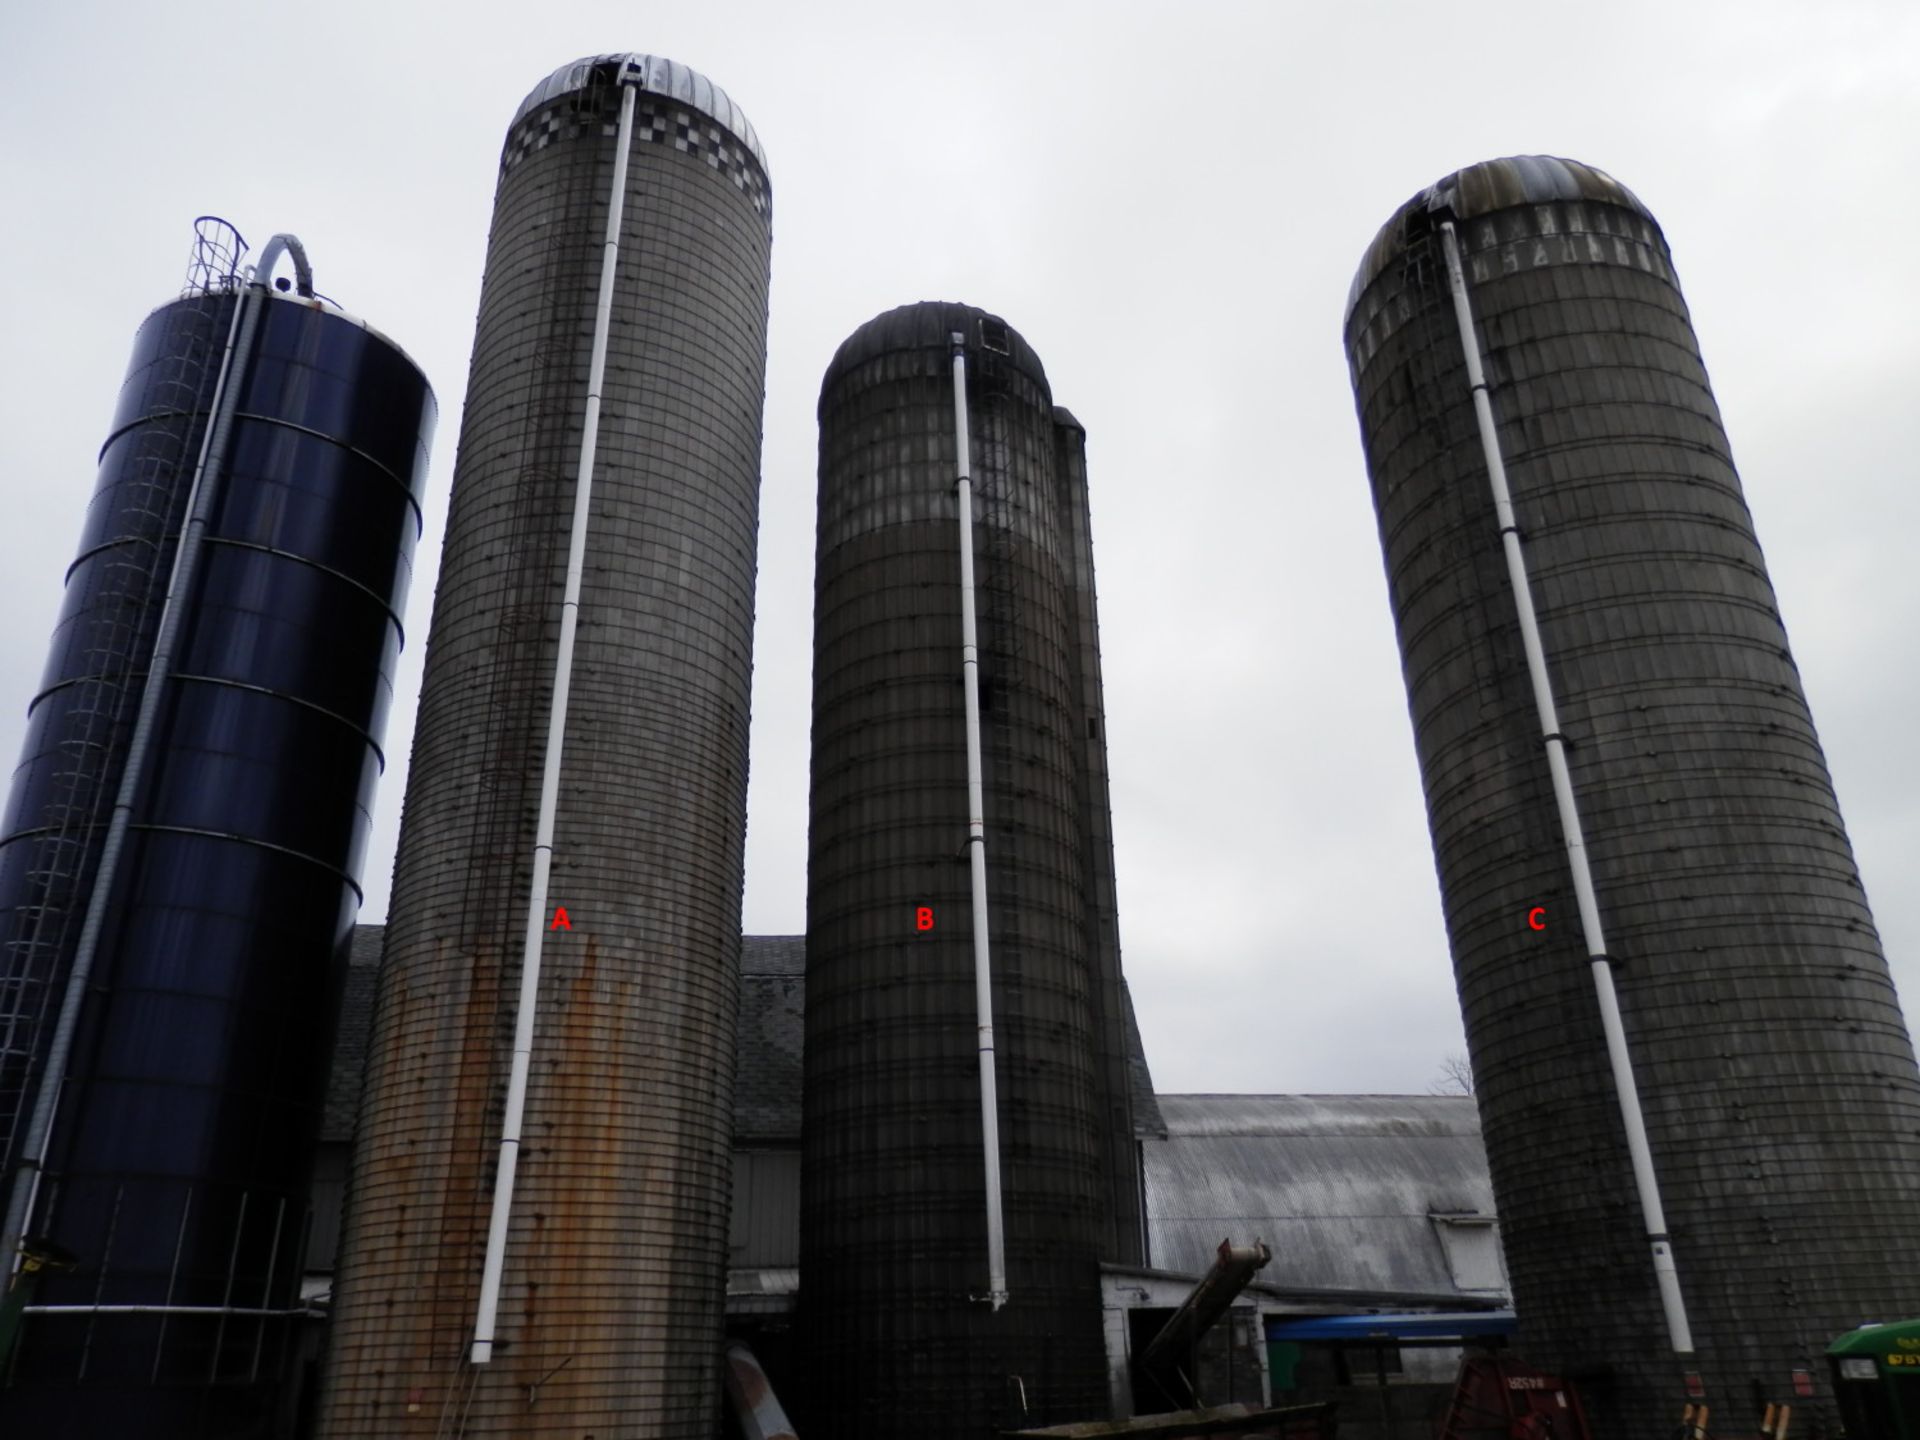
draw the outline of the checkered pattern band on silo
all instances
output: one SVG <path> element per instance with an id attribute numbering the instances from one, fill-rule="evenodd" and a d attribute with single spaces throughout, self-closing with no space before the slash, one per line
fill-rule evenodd
<path id="1" fill-rule="evenodd" d="M 755 211 L 770 220 L 771 196 L 767 177 L 750 150 L 709 116 L 673 101 L 649 97 L 637 101 L 633 134 L 636 142 L 667 145 L 700 159 L 747 196 Z M 617 135 L 617 125 L 600 111 L 577 108 L 576 97 L 534 111 L 510 130 L 502 155 L 501 172 L 503 178 L 528 156 L 558 141 L 596 132 L 608 137 Z"/>

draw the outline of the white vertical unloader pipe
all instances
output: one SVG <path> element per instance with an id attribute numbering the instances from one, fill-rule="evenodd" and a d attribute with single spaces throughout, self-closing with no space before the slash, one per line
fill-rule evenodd
<path id="1" fill-rule="evenodd" d="M 115 883 L 134 804 L 143 783 L 159 708 L 168 688 L 189 590 L 196 579 L 202 543 L 219 497 L 226 447 L 238 401 L 238 373 L 250 356 L 259 319 L 267 304 L 272 260 L 291 237 L 275 235 L 252 284 L 239 288 L 209 408 L 209 418 L 185 504 L 185 521 L 178 543 L 122 772 L 44 1066 L 22 1142 L 0 1236 L 8 1272 L 21 1261 L 20 1245 L 36 1199 L 51 1135 L 55 1106 L 64 1078 Z"/>
<path id="2" fill-rule="evenodd" d="M 559 636 L 547 730 L 509 1083 L 470 1362 L 476 1365 L 490 1363 L 494 1344 L 505 1251 L 525 1109 L 540 979 L 559 784 L 590 514 L 591 493 L 612 302 L 619 251 L 636 91 L 632 81 L 624 81 L 594 326 Z"/>
<path id="3" fill-rule="evenodd" d="M 951 333 L 952 348 L 961 583 L 964 701 L 966 734 L 973 939 L 989 1262 L 989 1303 L 996 1312 L 1007 1300 L 992 1006 L 978 672 L 978 656 L 969 435 L 964 334 Z"/>
<path id="4" fill-rule="evenodd" d="M 1671 1245 L 1607 949 L 1555 703 L 1486 382 L 1454 224 L 1450 219 L 1439 226 L 1446 268 L 1523 645 L 1541 727 L 1622 1118 L 1672 1351 L 1681 1356 L 1692 1355 L 1694 1347 Z"/>

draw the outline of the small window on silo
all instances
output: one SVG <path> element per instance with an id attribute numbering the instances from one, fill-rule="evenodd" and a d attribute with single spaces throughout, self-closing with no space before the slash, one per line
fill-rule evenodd
<path id="1" fill-rule="evenodd" d="M 984 316 L 980 323 L 980 340 L 983 349 L 1001 354 L 1010 354 L 1010 344 L 1007 326 L 1002 322 Z"/>

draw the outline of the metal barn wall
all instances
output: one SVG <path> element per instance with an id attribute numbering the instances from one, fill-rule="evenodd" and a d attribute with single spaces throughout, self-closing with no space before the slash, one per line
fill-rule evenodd
<path id="1" fill-rule="evenodd" d="M 1106 1404 L 1097 1267 L 1107 1206 L 1099 1045 L 1085 910 L 1089 871 L 1079 803 L 1084 720 L 1076 687 L 1072 552 L 1061 514 L 1051 399 L 1038 357 L 996 318 L 966 306 L 924 303 L 886 313 L 854 333 L 830 365 L 822 387 L 806 996 L 801 1283 L 810 1429 L 842 1437 L 979 1436 L 998 1426 L 1095 1417 Z M 950 331 L 967 336 L 979 592 L 986 821 L 1010 1303 L 996 1314 L 985 1305 L 987 1267 L 969 886 Z M 932 911 L 932 929 L 916 929 L 918 908 Z"/>
<path id="2" fill-rule="evenodd" d="M 1346 339 L 1481 1112 L 1526 1354 L 1587 1381 L 1608 1430 L 1649 1433 L 1676 1422 L 1682 1365 L 1668 1355 L 1468 390 L 1434 224 L 1444 210 L 1455 216 L 1602 910 L 1681 1276 L 1715 1418 L 1744 1416 L 1758 1397 L 1792 1401 L 1793 1370 L 1809 1370 L 1819 1397 L 1796 1401 L 1796 1422 L 1834 1423 L 1820 1354 L 1832 1336 L 1867 1319 L 1920 1311 L 1910 1220 L 1920 1202 L 1920 1077 L 1667 246 L 1647 209 L 1610 177 L 1576 163 L 1529 157 L 1461 170 L 1403 207 L 1376 239 L 1355 282 Z M 1546 907 L 1546 933 L 1528 929 L 1533 906 Z"/>
<path id="3" fill-rule="evenodd" d="M 336 1437 L 438 1435 L 462 1416 L 468 1434 L 709 1436 L 715 1424 L 728 1223 L 729 1152 L 770 231 L 769 193 L 757 139 L 730 100 L 701 76 L 657 57 L 604 56 L 560 69 L 527 98 L 505 144 L 404 818 L 350 1199 L 321 1432 Z M 548 934 L 495 1360 L 469 1366 L 513 1026 L 545 731 L 620 96 L 614 71 L 630 61 L 645 74 L 634 125 L 557 823 L 551 904 L 567 907 L 572 929 Z"/>
<path id="4" fill-rule="evenodd" d="M 736 1035 L 733 1105 L 732 1198 L 728 1264 L 733 1272 L 779 1270 L 790 1283 L 799 1255 L 800 1157 L 805 936 L 742 936 L 741 995 Z M 735 1273 L 729 1286 L 757 1284 L 761 1281 Z"/>
<path id="5" fill-rule="evenodd" d="M 733 1177 L 732 1217 L 729 1242 L 731 1268 L 749 1270 L 793 1267 L 798 1261 L 800 1155 L 796 1148 L 742 1148 L 732 1151 Z"/>
<path id="6" fill-rule="evenodd" d="M 435 405 L 423 376 L 389 341 L 328 307 L 255 291 L 263 312 L 251 350 L 236 356 L 237 411 L 223 466 L 201 482 L 219 489 L 185 616 L 58 1109 L 32 1232 L 78 1257 L 75 1269 L 43 1273 L 32 1303 L 81 1309 L 29 1316 L 0 1405 L 0 1429 L 25 1434 L 264 1436 L 293 1320 L 244 1312 L 284 1310 L 297 1302 L 307 1191 L 326 1077 L 331 1003 L 360 897 L 358 885 L 409 576 Z M 229 292 L 190 297 L 158 310 L 142 329 L 121 401 L 13 792 L 0 903 L 12 922 L 30 911 L 79 766 L 95 766 L 107 801 L 75 835 L 89 877 L 127 749 L 213 389 L 178 385 L 181 369 L 216 367 L 235 297 Z M 111 729 L 89 730 L 89 712 L 110 700 L 94 679 L 125 663 L 133 668 Z M 242 1313 L 92 1314 L 94 1305 L 239 1308 Z M 78 924 L 58 957 L 64 974 Z"/>

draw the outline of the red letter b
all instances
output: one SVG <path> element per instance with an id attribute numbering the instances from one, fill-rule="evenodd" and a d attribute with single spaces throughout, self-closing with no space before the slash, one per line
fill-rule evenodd
<path id="1" fill-rule="evenodd" d="M 930 907 L 922 906 L 916 909 L 916 927 L 920 932 L 929 931 L 934 927 L 933 912 Z"/>

